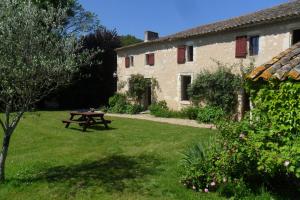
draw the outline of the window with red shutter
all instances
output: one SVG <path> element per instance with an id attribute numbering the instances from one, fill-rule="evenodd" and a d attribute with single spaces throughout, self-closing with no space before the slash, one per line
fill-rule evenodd
<path id="1" fill-rule="evenodd" d="M 155 63 L 154 53 L 149 53 L 151 54 L 146 54 L 146 65 L 148 65 L 153 66 Z"/>
<path id="2" fill-rule="evenodd" d="M 127 55 L 127 57 L 125 57 L 125 67 L 128 68 L 130 67 L 130 59 Z"/>
<path id="3" fill-rule="evenodd" d="M 247 54 L 247 36 L 238 36 L 240 37 L 236 37 L 236 58 L 246 58 Z"/>
<path id="4" fill-rule="evenodd" d="M 150 53 L 152 54 L 149 54 L 149 65 L 152 66 L 153 66 L 155 62 L 154 59 L 154 53 Z"/>
<path id="5" fill-rule="evenodd" d="M 177 63 L 180 64 L 184 64 L 186 61 L 186 46 L 181 46 L 177 48 Z"/>

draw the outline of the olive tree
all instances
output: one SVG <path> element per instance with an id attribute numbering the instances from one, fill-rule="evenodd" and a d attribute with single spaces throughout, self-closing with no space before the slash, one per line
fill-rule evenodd
<path id="1" fill-rule="evenodd" d="M 0 117 L 0 126 L 3 131 L 3 136 L 2 149 L 0 153 L 0 182 L 5 181 L 5 162 L 8 152 L 11 137 L 14 132 L 24 113 L 44 97 L 58 88 L 69 83 L 72 78 L 72 74 L 77 71 L 78 66 L 87 58 L 87 53 L 81 52 L 79 57 L 80 42 L 72 35 L 68 34 L 64 27 L 64 23 L 67 16 L 67 10 L 62 8 L 53 8 L 49 7 L 45 10 L 38 7 L 29 0 L 22 2 L 18 0 L 1 0 L 0 5 L 0 104 L 1 110 Z"/>

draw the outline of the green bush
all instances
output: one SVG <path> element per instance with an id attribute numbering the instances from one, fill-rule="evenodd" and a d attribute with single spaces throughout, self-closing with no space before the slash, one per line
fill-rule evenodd
<path id="1" fill-rule="evenodd" d="M 232 196 L 239 199 L 250 194 L 250 192 L 256 192 L 260 187 L 265 187 L 275 193 L 294 199 L 300 195 L 300 115 L 300 83 L 287 81 L 279 84 L 270 82 L 268 85 L 262 86 L 251 96 L 255 107 L 251 112 L 251 118 L 248 116 L 240 122 L 228 121 L 221 121 L 218 125 L 219 134 L 215 143 L 222 146 L 215 150 L 210 150 L 210 156 L 207 156 L 206 160 L 199 162 L 199 166 L 192 168 L 183 168 L 190 171 L 183 174 L 198 174 L 202 177 L 192 176 L 186 176 L 183 182 L 187 181 L 202 187 L 210 184 L 212 180 L 216 183 L 216 188 L 219 193 L 228 197 Z M 202 155 L 198 155 L 199 160 L 203 159 Z"/>
<path id="2" fill-rule="evenodd" d="M 203 123 L 214 123 L 217 121 L 215 120 L 220 120 L 221 118 L 225 116 L 225 114 L 223 110 L 221 108 L 217 107 L 209 106 L 205 106 L 207 107 L 200 108 L 198 109 L 197 120 L 198 122 Z"/>
<path id="3" fill-rule="evenodd" d="M 142 99 L 146 93 L 147 92 L 147 88 L 151 85 L 151 79 L 144 78 L 144 76 L 140 74 L 132 74 L 128 80 L 128 84 L 129 86 L 128 90 L 128 94 L 131 98 L 135 99 L 136 103 L 138 103 L 140 104 Z"/>
<path id="4" fill-rule="evenodd" d="M 224 118 L 225 114 L 222 109 L 217 107 L 207 106 L 202 108 L 194 106 L 190 106 L 182 109 L 181 111 L 177 111 L 171 110 L 167 107 L 167 103 L 164 101 L 160 101 L 160 102 L 151 105 L 149 108 L 151 114 L 157 117 L 170 118 L 176 118 L 189 119 L 193 120 L 197 119 L 198 122 L 203 123 L 213 123 L 217 120 L 220 120 L 223 116 Z"/>
<path id="5" fill-rule="evenodd" d="M 160 102 L 150 105 L 149 108 L 151 114 L 157 117 L 170 118 L 181 118 L 181 113 L 178 111 L 173 111 L 168 109 L 166 101 L 160 101 Z"/>
<path id="6" fill-rule="evenodd" d="M 241 80 L 239 76 L 233 74 L 228 67 L 221 66 L 219 63 L 219 67 L 217 71 L 212 73 L 207 71 L 198 74 L 196 78 L 191 85 L 189 89 L 189 94 L 193 102 L 197 105 L 202 101 L 208 105 L 217 107 L 221 107 L 225 112 L 230 113 L 234 112 L 236 110 L 237 100 L 237 92 L 241 87 Z"/>
<path id="7" fill-rule="evenodd" d="M 209 148 L 201 144 L 195 144 L 188 148 L 186 152 L 183 154 L 184 156 L 181 163 L 181 169 L 182 181 L 184 185 L 188 188 L 199 191 L 204 190 L 206 187 L 208 190 L 207 183 L 207 174 L 209 171 L 209 167 L 210 155 Z M 203 163 L 208 163 L 206 164 Z"/>
<path id="8" fill-rule="evenodd" d="M 116 113 L 126 113 L 126 108 L 128 104 L 127 101 L 126 95 L 118 93 L 113 96 L 109 98 L 109 112 Z"/>
<path id="9" fill-rule="evenodd" d="M 143 111 L 144 111 L 144 110 L 143 106 L 136 104 L 128 104 L 126 107 L 126 113 L 129 114 L 137 114 Z"/>
<path id="10" fill-rule="evenodd" d="M 197 119 L 197 118 L 199 111 L 199 107 L 194 106 L 191 106 L 184 108 L 181 110 L 182 116 L 183 118 L 187 118 L 193 120 Z"/>
<path id="11" fill-rule="evenodd" d="M 137 114 L 143 111 L 145 109 L 140 105 L 136 104 L 132 104 L 128 102 L 126 95 L 118 93 L 113 96 L 109 98 L 109 106 L 108 111 L 113 113 L 117 113 L 124 114 L 122 113 L 133 114 Z"/>

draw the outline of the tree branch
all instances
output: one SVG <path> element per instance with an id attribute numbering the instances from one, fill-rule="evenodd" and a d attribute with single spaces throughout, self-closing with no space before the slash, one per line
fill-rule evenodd
<path id="1" fill-rule="evenodd" d="M 19 111 L 16 117 L 15 117 L 11 125 L 11 129 L 10 134 L 11 136 L 17 126 L 24 113 L 24 111 L 20 111 L 20 113 Z"/>
<path id="2" fill-rule="evenodd" d="M 6 128 L 2 120 L 0 118 L 0 124 L 4 132 L 6 131 Z"/>
<path id="3" fill-rule="evenodd" d="M 10 125 L 10 108 L 11 102 L 10 102 L 6 105 L 5 116 L 6 122 L 5 126 L 8 128 Z"/>

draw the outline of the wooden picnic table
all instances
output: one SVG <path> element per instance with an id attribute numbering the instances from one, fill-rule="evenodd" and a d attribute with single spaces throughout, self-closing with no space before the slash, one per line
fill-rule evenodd
<path id="1" fill-rule="evenodd" d="M 74 111 L 70 112 L 70 119 L 61 121 L 66 124 L 65 128 L 68 128 L 71 123 L 76 123 L 83 127 L 83 131 L 86 131 L 87 128 L 93 125 L 100 124 L 102 124 L 106 127 L 104 128 L 108 128 L 108 124 L 112 123 L 111 122 L 110 120 L 105 120 L 104 117 L 104 113 L 102 112 L 97 111 L 93 112 L 89 111 L 82 112 L 78 111 Z M 79 117 L 74 119 L 75 116 L 79 116 Z"/>

